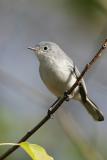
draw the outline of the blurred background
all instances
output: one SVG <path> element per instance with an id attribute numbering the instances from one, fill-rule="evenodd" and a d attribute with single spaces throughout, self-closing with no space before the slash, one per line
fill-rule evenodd
<path id="1" fill-rule="evenodd" d="M 40 79 L 38 70 L 39 64 L 37 58 L 26 48 L 36 44 L 41 41 L 52 41 L 60 45 L 63 50 L 75 61 L 80 71 L 81 71 L 86 63 L 88 63 L 98 50 L 105 38 L 107 38 L 107 0 L 53 0 L 44 0 L 0 0 L 0 143 L 7 142 L 17 142 L 24 134 L 38 123 L 46 114 L 47 110 L 56 98 L 49 92 Z M 95 122 L 82 106 L 81 104 L 75 101 L 65 102 L 59 110 L 55 113 L 54 117 L 50 120 L 32 136 L 29 140 L 30 143 L 35 143 L 43 146 L 48 152 L 52 156 L 57 160 L 106 160 L 107 158 L 107 91 L 107 48 L 104 54 L 88 73 L 85 77 L 87 87 L 90 97 L 98 104 L 105 116 L 105 122 Z M 31 159 L 20 149 L 7 158 L 12 160 L 27 159 Z M 9 147 L 0 147 L 0 154 L 4 153 Z"/>

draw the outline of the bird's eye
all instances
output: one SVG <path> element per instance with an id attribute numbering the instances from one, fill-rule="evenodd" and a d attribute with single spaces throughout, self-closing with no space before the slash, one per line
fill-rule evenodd
<path id="1" fill-rule="evenodd" d="M 46 45 L 43 49 L 46 51 L 47 49 L 48 51 L 48 47 Z"/>

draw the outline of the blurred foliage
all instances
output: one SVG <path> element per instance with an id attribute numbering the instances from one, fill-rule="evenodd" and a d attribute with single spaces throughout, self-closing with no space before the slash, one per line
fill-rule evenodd
<path id="1" fill-rule="evenodd" d="M 66 0 L 65 2 L 66 4 L 66 8 L 67 6 L 68 11 L 74 11 L 74 13 L 75 13 L 83 18 L 87 19 L 88 21 L 91 20 L 89 21 L 95 20 L 100 18 L 99 16 L 105 15 L 107 12 L 106 5 L 105 3 L 101 3 L 101 1 L 97 0 Z"/>

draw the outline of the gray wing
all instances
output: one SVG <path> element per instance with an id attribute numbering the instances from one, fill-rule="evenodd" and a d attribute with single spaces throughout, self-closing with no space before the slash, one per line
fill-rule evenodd
<path id="1" fill-rule="evenodd" d="M 79 89 L 81 97 L 84 103 L 85 100 L 86 102 L 87 95 L 87 91 L 84 79 L 82 77 L 82 79 L 79 85 Z M 75 72 L 74 72 L 77 78 L 78 76 L 79 78 L 80 73 L 76 66 L 74 66 L 74 68 Z"/>
<path id="2" fill-rule="evenodd" d="M 87 92 L 87 91 L 84 79 L 82 77 L 82 79 L 79 85 L 79 89 L 82 100 L 85 101 L 86 100 Z M 69 61 L 68 65 L 69 64 L 70 73 L 71 71 L 77 79 L 80 75 L 80 72 L 79 71 L 72 60 L 68 57 L 67 61 Z"/>
<path id="3" fill-rule="evenodd" d="M 84 89 L 86 94 L 87 94 L 87 91 L 84 79 L 82 77 L 81 83 L 80 83 Z M 80 73 L 76 66 L 74 66 L 75 70 L 75 74 L 78 78 L 80 75 Z"/>
<path id="4" fill-rule="evenodd" d="M 64 54 L 65 57 L 64 57 L 66 60 L 66 62 L 70 71 L 71 73 L 72 71 L 72 73 L 76 78 L 80 76 L 80 72 L 79 71 L 75 65 L 75 64 L 72 60 L 68 55 Z M 85 101 L 86 100 L 87 92 L 87 91 L 84 79 L 82 77 L 82 79 L 79 85 L 80 94 L 83 101 Z"/>

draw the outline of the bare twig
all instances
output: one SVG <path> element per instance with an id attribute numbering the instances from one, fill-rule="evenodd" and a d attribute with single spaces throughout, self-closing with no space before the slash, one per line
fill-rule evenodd
<path id="1" fill-rule="evenodd" d="M 23 136 L 18 142 L 19 143 L 26 141 L 29 137 L 30 137 L 42 126 L 50 119 L 52 114 L 55 113 L 55 112 L 62 104 L 65 100 L 67 100 L 69 93 L 70 95 L 73 91 L 78 85 L 83 77 L 86 73 L 96 61 L 102 54 L 102 52 L 106 47 L 107 49 L 107 39 L 106 39 L 99 50 L 91 61 L 87 64 L 86 65 L 83 70 L 79 77 L 78 76 L 77 80 L 71 88 L 71 89 L 66 92 L 63 97 L 56 100 L 49 109 L 46 116 L 32 129 Z M 0 160 L 2 160 L 6 158 L 7 157 L 18 148 L 20 147 L 18 146 L 14 146 L 12 147 L 8 150 L 4 154 L 0 156 Z"/>

